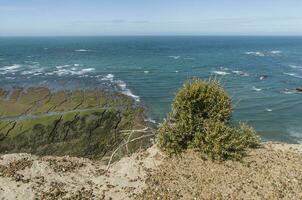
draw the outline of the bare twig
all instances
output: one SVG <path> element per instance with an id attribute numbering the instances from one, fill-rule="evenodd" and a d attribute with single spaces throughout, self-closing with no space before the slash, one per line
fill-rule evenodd
<path id="1" fill-rule="evenodd" d="M 151 133 L 153 134 L 144 135 L 133 139 L 127 142 L 122 144 L 116 149 L 115 150 L 112 154 L 108 163 L 106 171 L 108 171 L 110 167 L 111 163 L 112 160 L 117 151 L 121 148 L 129 143 L 142 139 L 148 137 L 154 136 L 155 134 L 156 133 Z"/>
<path id="2" fill-rule="evenodd" d="M 131 133 L 136 132 L 144 132 L 148 130 L 149 128 L 150 127 L 145 127 L 144 129 L 130 130 L 123 130 L 119 131 L 122 133 L 133 132 Z"/>

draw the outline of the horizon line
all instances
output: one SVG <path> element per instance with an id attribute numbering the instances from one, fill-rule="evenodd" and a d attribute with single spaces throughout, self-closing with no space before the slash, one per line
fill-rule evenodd
<path id="1" fill-rule="evenodd" d="M 180 37 L 199 37 L 203 36 L 216 37 L 302 37 L 302 33 L 301 35 L 275 35 L 264 34 L 262 35 L 258 34 L 256 35 L 240 34 L 226 34 L 228 35 L 220 34 L 140 34 L 133 34 L 117 35 L 113 34 L 111 35 L 0 35 L 0 37 L 148 37 L 152 36 L 157 37 L 173 37 L 177 36 Z"/>

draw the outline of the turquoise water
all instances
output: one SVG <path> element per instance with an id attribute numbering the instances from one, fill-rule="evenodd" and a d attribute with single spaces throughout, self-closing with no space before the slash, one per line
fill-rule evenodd
<path id="1" fill-rule="evenodd" d="M 204 78 L 216 75 L 221 79 L 224 86 L 233 99 L 234 107 L 233 122 L 240 120 L 247 121 L 256 128 L 265 140 L 278 140 L 296 143 L 302 141 L 302 93 L 295 92 L 295 88 L 302 86 L 302 37 L 178 37 L 167 37 L 41 37 L 15 38 L 6 37 L 0 38 L 0 83 L 2 87 L 25 86 L 47 86 L 55 88 L 87 88 L 102 87 L 118 90 L 133 97 L 137 101 L 146 106 L 149 117 L 159 122 L 165 117 L 170 108 L 170 104 L 175 93 L 185 80 L 194 76 Z M 261 75 L 265 77 L 261 81 Z"/>

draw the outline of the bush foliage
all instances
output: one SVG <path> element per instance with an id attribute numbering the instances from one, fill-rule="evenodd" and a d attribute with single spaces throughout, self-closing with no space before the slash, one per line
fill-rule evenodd
<path id="1" fill-rule="evenodd" d="M 184 150 L 190 148 L 196 149 L 213 159 L 221 160 L 230 159 L 240 159 L 244 154 L 246 148 L 255 148 L 259 143 L 259 139 L 253 128 L 241 122 L 238 127 L 230 127 L 230 122 L 232 110 L 231 103 L 231 99 L 216 80 L 204 81 L 200 79 L 194 79 L 187 82 L 178 92 L 173 102 L 171 112 L 158 130 L 157 139 L 159 147 L 170 154 L 179 154 Z"/>

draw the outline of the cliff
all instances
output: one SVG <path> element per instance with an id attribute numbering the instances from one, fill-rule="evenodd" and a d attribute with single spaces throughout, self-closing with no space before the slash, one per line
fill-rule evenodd
<path id="1" fill-rule="evenodd" d="M 142 134 L 138 132 L 132 134 L 130 138 L 123 130 L 142 129 L 146 127 L 143 108 L 136 105 L 131 98 L 121 94 L 115 93 L 110 93 L 99 89 L 93 90 L 59 91 L 53 91 L 46 88 L 15 88 L 10 91 L 1 90 L 0 95 L 0 153 L 29 153 L 37 155 L 76 156 L 101 159 L 127 139 L 129 140 Z M 129 143 L 127 151 L 132 151 L 148 143 L 147 138 L 130 144 Z"/>

